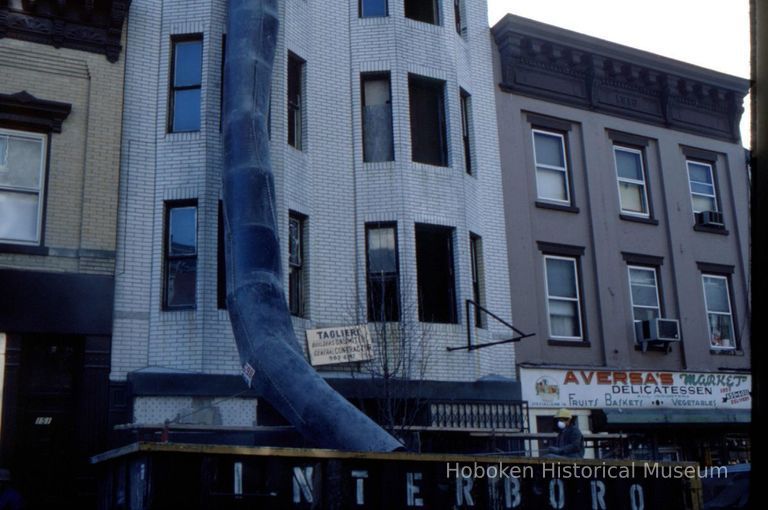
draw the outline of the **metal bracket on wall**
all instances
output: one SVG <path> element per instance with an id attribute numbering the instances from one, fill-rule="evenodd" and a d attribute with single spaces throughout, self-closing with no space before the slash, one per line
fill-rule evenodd
<path id="1" fill-rule="evenodd" d="M 467 350 L 468 352 L 482 348 L 516 342 L 535 335 L 535 333 L 530 333 L 526 334 L 482 306 L 473 300 L 467 299 L 465 303 L 467 330 L 467 345 L 459 347 L 446 347 L 447 351 L 451 352 L 459 350 Z M 508 339 L 478 344 L 472 344 L 472 326 L 470 323 L 470 311 L 472 306 L 476 308 L 475 322 L 478 323 L 482 313 L 486 314 L 512 330 L 520 336 Z"/>

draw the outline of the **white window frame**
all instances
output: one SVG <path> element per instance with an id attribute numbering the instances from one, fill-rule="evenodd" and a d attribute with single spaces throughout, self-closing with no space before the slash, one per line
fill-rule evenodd
<path id="1" fill-rule="evenodd" d="M 653 267 L 633 265 L 627 265 L 627 274 L 629 285 L 630 302 L 633 320 L 635 322 L 639 322 L 639 320 L 635 319 L 635 308 L 654 309 L 658 312 L 657 318 L 661 318 L 662 314 L 661 301 L 659 291 L 657 269 Z M 632 270 L 651 272 L 654 278 L 654 287 L 656 298 L 657 306 L 653 307 L 645 305 L 636 305 L 633 298 L 632 289 L 633 285 L 631 275 Z"/>
<path id="2" fill-rule="evenodd" d="M 7 238 L 0 238 L 0 243 L 27 245 L 35 246 L 41 244 L 41 240 L 43 219 L 43 208 L 45 196 L 45 172 L 47 160 L 48 148 L 48 138 L 46 134 L 33 132 L 0 128 L 0 135 L 32 139 L 42 142 L 41 147 L 41 154 L 39 168 L 39 186 L 35 188 L 5 185 L 0 184 L 0 191 L 21 194 L 36 194 L 38 198 L 37 211 L 37 222 L 34 240 L 26 240 Z M 0 172 L 3 172 L 2 167 L 0 167 Z"/>
<path id="3" fill-rule="evenodd" d="M 552 255 L 544 255 L 544 286 L 546 297 L 547 320 L 550 338 L 555 340 L 578 341 L 582 341 L 584 337 L 584 333 L 581 304 L 580 285 L 578 262 L 576 258 L 572 257 Z M 574 279 L 576 294 L 576 298 L 557 296 L 551 297 L 549 293 L 547 270 L 547 261 L 551 259 L 565 260 L 572 263 Z M 579 336 L 562 336 L 553 334 L 552 329 L 550 307 L 550 300 L 576 302 L 577 308 L 577 317 L 579 328 Z"/>
<path id="4" fill-rule="evenodd" d="M 702 273 L 702 286 L 706 315 L 706 326 L 708 333 L 711 350 L 737 350 L 737 343 L 731 298 L 729 281 L 728 277 L 716 274 Z M 714 311 L 710 311 L 707 299 L 705 281 L 707 278 L 719 280 L 723 280 L 725 284 L 725 289 L 728 305 L 728 313 Z M 730 319 L 730 335 L 733 346 L 717 346 L 712 344 L 712 337 L 710 329 L 709 315 L 727 315 Z"/>
<path id="5" fill-rule="evenodd" d="M 689 189 L 691 197 L 691 204 L 694 215 L 704 211 L 697 210 L 694 204 L 694 195 L 703 197 L 712 198 L 715 207 L 714 211 L 719 213 L 719 208 L 717 194 L 717 187 L 715 179 L 714 169 L 712 163 L 688 159 L 686 161 L 686 168 L 688 173 Z M 707 167 L 711 178 L 712 193 L 711 195 L 693 191 L 692 186 L 692 182 L 690 168 L 691 163 Z M 699 181 L 694 181 L 701 184 L 711 185 L 708 183 L 702 183 Z"/>
<path id="6" fill-rule="evenodd" d="M 569 205 L 571 204 L 571 199 L 568 164 L 566 147 L 564 135 L 555 131 L 533 128 L 532 133 L 533 156 L 534 160 L 537 192 L 537 198 L 545 201 Z M 538 163 L 536 153 L 536 133 L 548 136 L 556 137 L 560 139 L 560 144 L 563 160 L 563 167 Z M 549 170 L 562 172 L 565 185 L 566 200 L 542 196 L 539 189 L 538 178 L 539 168 Z"/>
<path id="7" fill-rule="evenodd" d="M 614 164 L 617 180 L 617 187 L 619 198 L 620 211 L 623 214 L 646 218 L 650 218 L 650 207 L 646 182 L 645 167 L 643 159 L 643 151 L 636 149 L 617 145 L 613 145 Z M 622 151 L 638 155 L 640 164 L 642 180 L 638 180 L 619 176 L 618 161 L 616 157 L 616 151 Z M 621 187 L 622 182 L 641 187 L 643 192 L 643 200 L 644 212 L 639 212 L 625 209 L 622 202 Z"/>

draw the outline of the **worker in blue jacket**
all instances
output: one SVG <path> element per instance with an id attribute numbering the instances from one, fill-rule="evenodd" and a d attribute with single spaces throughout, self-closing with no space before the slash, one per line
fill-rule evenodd
<path id="1" fill-rule="evenodd" d="M 558 433 L 554 446 L 551 446 L 548 451 L 548 457 L 584 458 L 584 443 L 583 436 L 577 425 L 577 420 L 568 409 L 562 408 L 554 416 L 556 426 Z"/>

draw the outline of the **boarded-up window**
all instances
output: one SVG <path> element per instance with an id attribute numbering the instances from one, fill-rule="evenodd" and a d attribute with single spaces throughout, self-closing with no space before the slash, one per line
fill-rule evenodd
<path id="1" fill-rule="evenodd" d="M 363 109 L 362 115 L 363 127 L 363 149 L 364 161 L 369 162 L 390 161 L 394 159 L 392 119 L 392 110 L 389 74 L 378 73 L 361 75 L 361 89 Z"/>

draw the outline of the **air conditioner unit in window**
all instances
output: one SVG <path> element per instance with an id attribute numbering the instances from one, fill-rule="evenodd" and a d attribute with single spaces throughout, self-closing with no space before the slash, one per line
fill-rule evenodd
<path id="1" fill-rule="evenodd" d="M 635 328 L 636 338 L 641 344 L 644 351 L 648 343 L 668 345 L 671 342 L 680 342 L 681 338 L 679 324 L 679 320 L 660 318 L 640 321 L 635 321 Z"/>
<path id="2" fill-rule="evenodd" d="M 722 212 L 714 211 L 703 211 L 697 214 L 697 223 L 702 226 L 708 226 L 712 227 L 721 228 L 724 226 L 723 220 L 723 216 Z"/>

